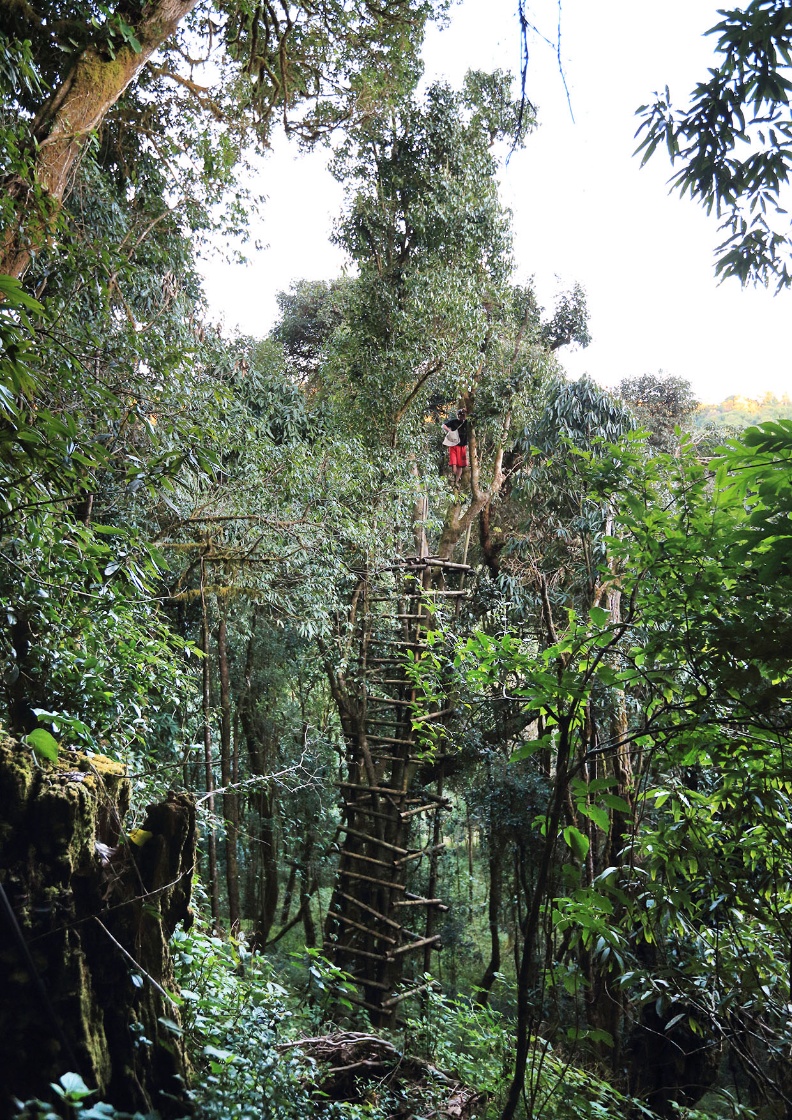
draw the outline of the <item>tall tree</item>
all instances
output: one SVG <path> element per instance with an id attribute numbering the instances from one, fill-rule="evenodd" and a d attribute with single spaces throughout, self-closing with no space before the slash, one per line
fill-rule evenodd
<path id="1" fill-rule="evenodd" d="M 633 410 L 639 423 L 651 432 L 650 445 L 671 452 L 677 444 L 674 431 L 688 424 L 698 404 L 690 384 L 686 379 L 667 374 L 660 373 L 656 375 L 647 374 L 637 377 L 623 379 L 618 385 L 617 393 Z"/>
<path id="2" fill-rule="evenodd" d="M 322 391 L 345 400 L 339 424 L 354 423 L 372 444 L 387 441 L 397 454 L 413 460 L 415 477 L 434 493 L 440 421 L 456 403 L 466 405 L 470 418 L 469 473 L 455 502 L 433 494 L 432 503 L 444 506 L 444 527 L 434 548 L 447 557 L 478 516 L 491 504 L 504 482 L 504 456 L 511 446 L 511 427 L 521 428 L 543 381 L 556 367 L 552 352 L 572 341 L 587 342 L 585 299 L 579 287 L 564 298 L 549 321 L 544 323 L 532 289 L 513 286 L 509 222 L 497 198 L 497 145 L 523 141 L 534 122 L 511 97 L 510 75 L 470 72 L 460 94 L 443 85 L 431 86 L 422 100 L 404 100 L 396 113 L 370 118 L 353 130 L 335 162 L 335 172 L 348 186 L 349 201 L 336 235 L 361 272 L 346 294 L 346 325 L 327 345 Z"/>

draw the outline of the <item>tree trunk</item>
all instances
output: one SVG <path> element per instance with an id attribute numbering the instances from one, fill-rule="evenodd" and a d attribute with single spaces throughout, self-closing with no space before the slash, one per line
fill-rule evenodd
<path id="1" fill-rule="evenodd" d="M 570 719 L 566 717 L 559 720 L 559 742 L 557 755 L 555 784 L 547 817 L 545 840 L 534 886 L 523 928 L 523 945 L 517 980 L 517 1016 L 514 1072 L 500 1120 L 513 1120 L 523 1092 L 531 1037 L 532 997 L 536 983 L 537 952 L 542 908 L 550 882 L 551 867 L 556 844 L 559 824 L 566 799 L 569 777 L 568 769 L 571 750 Z"/>
<path id="2" fill-rule="evenodd" d="M 499 918 L 502 899 L 503 850 L 498 844 L 491 829 L 489 840 L 489 891 L 488 914 L 491 948 L 490 953 L 490 960 L 480 984 L 481 991 L 477 997 L 477 1002 L 483 1006 L 487 1005 L 489 993 L 494 982 L 496 973 L 500 971 L 501 961 Z"/>
<path id="3" fill-rule="evenodd" d="M 211 720 L 210 669 L 209 653 L 210 643 L 208 616 L 204 590 L 204 565 L 201 561 L 201 600 L 202 618 L 201 647 L 204 655 L 202 669 L 202 704 L 204 755 L 205 783 L 207 795 L 207 808 L 211 818 L 208 830 L 208 889 L 211 913 L 214 927 L 219 929 L 220 921 L 219 894 L 219 885 L 217 869 L 217 849 L 216 834 L 213 822 L 215 808 L 214 797 L 214 781 Z"/>
<path id="4" fill-rule="evenodd" d="M 429 857 L 429 872 L 427 886 L 427 898 L 435 898 L 438 890 L 439 870 L 439 857 L 441 834 L 441 813 L 436 811 L 433 815 L 431 849 Z M 433 906 L 429 906 L 426 913 L 425 936 L 427 943 L 424 948 L 424 973 L 429 973 L 431 969 L 431 958 L 433 950 L 432 940 L 437 922 L 437 909 Z M 440 799 L 443 794 L 443 778 L 441 773 L 436 786 L 436 794 Z"/>
<path id="5" fill-rule="evenodd" d="M 27 200 L 33 193 L 31 183 L 15 181 L 5 185 L 19 208 L 17 222 L 5 232 L 0 249 L 0 272 L 20 278 L 26 270 L 32 255 L 46 243 L 59 206 L 72 184 L 79 156 L 90 136 L 101 124 L 105 116 L 145 65 L 154 51 L 173 34 L 179 22 L 195 7 L 197 0 L 156 0 L 144 6 L 142 17 L 131 27 L 141 47 L 137 52 L 127 43 L 118 47 L 113 58 L 90 45 L 84 50 L 33 122 L 31 140 L 36 150 L 34 166 L 35 184 L 50 202 L 47 212 L 29 213 Z"/>
<path id="6" fill-rule="evenodd" d="M 331 690 L 338 710 L 346 744 L 345 771 L 340 786 L 342 805 L 340 856 L 325 928 L 325 943 L 334 963 L 353 975 L 363 998 L 352 997 L 369 1010 L 375 1027 L 390 1023 L 404 1000 L 425 990 L 425 983 L 393 995 L 404 974 L 414 976 L 416 960 L 426 962 L 425 947 L 439 948 L 440 934 L 414 931 L 422 908 L 447 910 L 441 900 L 410 891 L 410 881 L 420 849 L 411 849 L 410 834 L 416 817 L 428 812 L 439 814 L 449 804 L 444 796 L 429 791 L 414 721 L 418 712 L 432 720 L 447 714 L 441 705 L 421 703 L 406 668 L 405 649 L 418 656 L 433 616 L 422 598 L 428 579 L 460 574 L 457 565 L 448 569 L 435 558 L 430 561 L 410 560 L 385 570 L 385 575 L 361 584 L 354 591 L 347 622 L 351 636 L 346 646 L 349 675 L 337 669 L 325 646 L 320 645 Z M 426 918 L 430 931 L 434 918 Z"/>
<path id="7" fill-rule="evenodd" d="M 317 933 L 310 902 L 312 891 L 312 863 L 314 843 L 313 833 L 309 830 L 307 834 L 300 869 L 300 908 L 303 922 L 305 945 L 313 949 L 317 944 Z"/>
<path id="8" fill-rule="evenodd" d="M 253 705 L 252 678 L 254 659 L 254 649 L 258 618 L 258 608 L 254 608 L 251 620 L 251 629 L 246 656 L 244 693 L 238 704 L 238 714 L 247 749 L 248 763 L 251 775 L 262 777 L 261 785 L 257 783 L 250 801 L 258 819 L 258 842 L 256 846 L 260 870 L 263 874 L 263 880 L 255 894 L 255 900 L 253 944 L 261 950 L 265 947 L 277 913 L 279 886 L 278 849 L 275 830 L 276 802 L 271 785 L 265 780 L 270 770 L 270 759 L 273 745 L 269 734 L 258 718 Z"/>
<path id="9" fill-rule="evenodd" d="M 481 512 L 479 527 L 479 542 L 484 561 L 494 577 L 500 575 L 500 566 L 499 555 L 503 545 L 503 541 L 497 542 L 493 540 L 491 525 L 491 504 L 487 504 Z"/>
<path id="10" fill-rule="evenodd" d="M 168 992 L 174 986 L 167 942 L 179 922 L 191 925 L 190 893 L 195 861 L 195 805 L 189 795 L 170 793 L 164 803 L 150 806 L 136 842 L 120 843 L 131 786 L 122 766 L 108 759 L 68 752 L 55 764 L 35 764 L 30 749 L 0 735 L 0 798 L 4 821 L 0 839 L 0 1116 L 16 1115 L 10 1097 L 44 1096 L 50 1082 L 67 1072 L 77 1072 L 109 1102 L 121 1108 L 181 1117 L 191 1110 L 184 1096 L 189 1069 L 179 1030 L 179 1011 Z M 138 1045 L 141 1035 L 151 1043 Z"/>
<path id="11" fill-rule="evenodd" d="M 502 440 L 494 461 L 492 482 L 488 490 L 482 490 L 480 483 L 480 466 L 477 443 L 474 431 L 470 431 L 469 444 L 470 500 L 466 507 L 456 504 L 451 507 L 445 521 L 437 549 L 437 556 L 447 559 L 451 559 L 455 547 L 461 537 L 500 491 L 505 481 L 503 466 L 504 443 L 510 427 L 511 416 L 505 418 Z"/>
<path id="12" fill-rule="evenodd" d="M 237 847 L 239 819 L 237 795 L 233 785 L 231 730 L 232 726 L 230 686 L 227 645 L 227 606 L 218 602 L 219 621 L 218 632 L 218 662 L 220 681 L 221 721 L 221 774 L 223 814 L 226 832 L 226 881 L 229 909 L 229 921 L 232 934 L 237 936 L 240 924 L 240 904 Z"/>
<path id="13" fill-rule="evenodd" d="M 295 859 L 291 864 L 287 883 L 284 895 L 283 904 L 279 922 L 283 926 L 288 922 L 290 915 L 293 895 L 296 883 L 297 869 L 297 863 Z"/>
<path id="14" fill-rule="evenodd" d="M 257 818 L 257 842 L 254 847 L 256 858 L 256 888 L 253 893 L 254 905 L 248 916 L 253 918 L 253 926 L 252 945 L 260 950 L 265 948 L 277 914 L 279 892 L 278 853 L 274 824 L 274 800 L 270 789 L 260 788 L 251 796 L 251 807 Z M 291 899 L 290 893 L 284 906 L 287 917 L 280 920 L 283 926 L 288 919 Z M 292 891 L 296 880 L 296 865 L 292 865 L 290 881 Z M 261 766 L 260 759 L 253 755 L 251 765 Z"/>

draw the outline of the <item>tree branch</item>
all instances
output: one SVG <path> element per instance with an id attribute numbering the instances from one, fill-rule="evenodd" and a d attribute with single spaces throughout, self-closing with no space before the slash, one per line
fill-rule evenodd
<path id="1" fill-rule="evenodd" d="M 151 66 L 151 73 L 157 76 L 169 79 L 185 88 L 195 96 L 202 108 L 209 111 L 218 121 L 222 121 L 226 118 L 221 108 L 212 98 L 208 97 L 209 87 L 199 85 L 182 75 L 165 67 Z"/>

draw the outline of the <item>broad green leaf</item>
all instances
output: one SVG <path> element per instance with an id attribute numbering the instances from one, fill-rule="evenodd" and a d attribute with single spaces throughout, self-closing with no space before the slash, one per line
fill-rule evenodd
<path id="1" fill-rule="evenodd" d="M 615 794 L 605 793 L 601 799 L 608 808 L 624 813 L 630 813 L 630 805 L 625 799 Z"/>
<path id="2" fill-rule="evenodd" d="M 26 736 L 24 741 L 31 746 L 40 757 L 52 762 L 57 761 L 59 748 L 59 744 L 52 734 L 45 729 L 41 728 L 36 728 Z"/>
<path id="3" fill-rule="evenodd" d="M 589 850 L 590 843 L 587 837 L 574 826 L 568 826 L 563 831 L 563 838 L 576 857 L 581 861 L 585 860 Z"/>
<path id="4" fill-rule="evenodd" d="M 578 809 L 582 814 L 590 819 L 605 833 L 609 832 L 610 820 L 608 813 L 603 809 L 597 806 L 589 805 L 578 805 Z"/>
<path id="5" fill-rule="evenodd" d="M 510 762 L 520 761 L 531 757 L 539 751 L 551 745 L 551 737 L 546 735 L 538 739 L 526 741 L 517 748 L 509 757 Z"/>
<path id="6" fill-rule="evenodd" d="M 52 1086 L 60 1095 L 71 1101 L 80 1101 L 91 1095 L 96 1091 L 88 1088 L 80 1075 L 73 1072 L 67 1072 L 60 1077 L 58 1085 Z"/>
<path id="7" fill-rule="evenodd" d="M 589 609 L 589 616 L 591 620 L 596 627 L 603 627 L 607 625 L 610 620 L 610 616 L 608 611 L 601 607 L 596 606 Z"/>
<path id="8" fill-rule="evenodd" d="M 221 1049 L 211 1045 L 205 1045 L 202 1052 L 208 1057 L 217 1059 L 221 1063 L 228 1064 L 237 1060 L 237 1055 L 232 1051 Z"/>

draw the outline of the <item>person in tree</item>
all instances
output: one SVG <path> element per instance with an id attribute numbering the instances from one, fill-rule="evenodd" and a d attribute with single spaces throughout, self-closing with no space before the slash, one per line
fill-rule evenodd
<path id="1" fill-rule="evenodd" d="M 468 463 L 468 433 L 467 414 L 465 408 L 459 408 L 456 418 L 449 420 L 441 426 L 445 436 L 443 444 L 449 448 L 449 462 L 456 482 L 460 481 L 462 474 Z"/>

